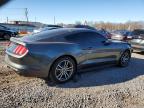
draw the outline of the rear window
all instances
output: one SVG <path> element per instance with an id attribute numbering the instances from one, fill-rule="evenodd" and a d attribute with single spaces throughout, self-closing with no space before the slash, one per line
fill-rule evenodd
<path id="1" fill-rule="evenodd" d="M 25 36 L 21 38 L 22 40 L 22 41 L 26 42 L 30 42 L 44 40 L 51 38 L 57 37 L 62 35 L 66 33 L 66 32 L 62 30 L 58 31 L 60 30 L 48 30 L 50 31 L 45 31 L 33 34 Z"/>

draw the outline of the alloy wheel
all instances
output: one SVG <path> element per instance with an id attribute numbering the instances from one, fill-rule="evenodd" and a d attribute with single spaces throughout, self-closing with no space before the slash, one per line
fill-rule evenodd
<path id="1" fill-rule="evenodd" d="M 122 56 L 121 57 L 121 65 L 125 66 L 128 65 L 130 59 L 130 55 L 129 52 L 124 52 Z"/>
<path id="2" fill-rule="evenodd" d="M 64 60 L 60 62 L 59 62 L 56 67 L 55 71 L 55 75 L 57 79 L 57 80 L 61 81 L 65 81 L 71 78 L 72 75 L 74 71 L 74 67 L 72 62 L 69 60 Z"/>

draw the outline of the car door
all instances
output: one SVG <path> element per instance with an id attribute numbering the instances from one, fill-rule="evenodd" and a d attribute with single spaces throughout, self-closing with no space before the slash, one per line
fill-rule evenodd
<path id="1" fill-rule="evenodd" d="M 74 43 L 78 45 L 78 53 L 77 51 L 78 54 L 77 55 L 79 63 L 82 64 L 87 61 L 87 57 L 89 53 L 89 52 L 91 49 L 91 47 L 89 43 L 88 45 L 88 40 L 89 36 L 88 38 L 87 35 L 86 36 L 84 32 L 79 32 L 77 33 L 73 33 L 65 36 L 65 39 L 66 41 Z"/>
<path id="2" fill-rule="evenodd" d="M 86 54 L 87 58 L 87 62 L 90 63 L 97 62 L 97 63 L 101 62 L 114 61 L 115 61 L 117 56 L 115 56 L 119 53 L 118 51 L 114 45 L 112 45 L 112 43 L 108 41 L 105 37 L 100 34 L 96 32 L 86 32 L 88 33 L 84 33 L 83 37 L 88 37 L 85 39 L 87 39 L 85 43 L 87 47 L 85 47 L 87 48 L 82 50 L 84 50 L 88 53 Z"/>

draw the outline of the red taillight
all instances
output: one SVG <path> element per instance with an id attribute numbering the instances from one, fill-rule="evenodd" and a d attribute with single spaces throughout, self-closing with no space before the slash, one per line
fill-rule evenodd
<path id="1" fill-rule="evenodd" d="M 14 54 L 19 55 L 21 56 L 26 54 L 28 51 L 28 50 L 25 46 L 21 45 L 18 45 L 13 51 Z"/>

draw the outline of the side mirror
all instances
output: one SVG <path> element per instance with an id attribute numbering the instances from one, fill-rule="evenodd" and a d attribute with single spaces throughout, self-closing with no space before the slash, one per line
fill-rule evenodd
<path id="1" fill-rule="evenodd" d="M 101 42 L 105 45 L 110 45 L 112 43 L 110 42 L 112 41 L 106 40 Z"/>

